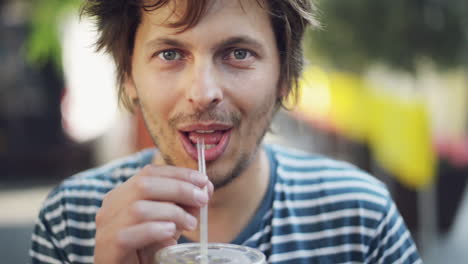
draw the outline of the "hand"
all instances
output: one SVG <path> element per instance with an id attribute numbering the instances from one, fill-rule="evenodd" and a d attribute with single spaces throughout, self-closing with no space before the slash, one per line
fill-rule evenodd
<path id="1" fill-rule="evenodd" d="M 183 230 L 194 230 L 197 226 L 197 216 L 200 208 L 208 203 L 209 197 L 213 191 L 213 186 L 207 177 L 194 170 L 169 166 L 160 166 L 148 165 L 137 174 L 121 185 L 108 193 L 104 198 L 102 205 L 96 216 L 96 229 L 94 259 L 95 264 L 112 263 L 126 263 L 153 264 L 155 252 L 164 247 L 175 244 Z M 204 186 L 208 186 L 209 194 L 203 191 Z"/>

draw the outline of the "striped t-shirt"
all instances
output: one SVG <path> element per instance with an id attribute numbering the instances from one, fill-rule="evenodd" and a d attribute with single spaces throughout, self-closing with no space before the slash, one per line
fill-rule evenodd
<path id="1" fill-rule="evenodd" d="M 347 163 L 309 154 L 275 145 L 264 146 L 269 156 L 271 171 L 269 188 L 260 206 L 248 225 L 232 243 L 246 245 L 261 250 L 267 257 L 269 263 L 422 263 L 412 238 L 387 190 L 383 184 L 368 174 Z M 93 253 L 95 242 L 95 215 L 101 204 L 105 194 L 128 179 L 152 160 L 155 150 L 146 150 L 96 169 L 89 170 L 78 174 L 66 180 L 50 193 L 41 210 L 32 237 L 32 246 L 30 252 L 32 263 L 93 263 Z M 179 243 L 188 242 L 183 237 Z"/>

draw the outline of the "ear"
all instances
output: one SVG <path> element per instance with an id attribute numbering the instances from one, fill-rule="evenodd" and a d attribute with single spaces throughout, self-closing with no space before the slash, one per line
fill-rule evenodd
<path id="1" fill-rule="evenodd" d="M 279 100 L 281 100 L 283 98 L 287 97 L 290 91 L 290 88 L 288 84 L 284 81 L 282 81 L 279 86 L 278 93 L 277 95 Z"/>
<path id="2" fill-rule="evenodd" d="M 134 102 L 138 100 L 138 95 L 135 84 L 132 77 L 127 74 L 125 76 L 124 84 L 125 94 L 128 98 L 130 102 Z"/>

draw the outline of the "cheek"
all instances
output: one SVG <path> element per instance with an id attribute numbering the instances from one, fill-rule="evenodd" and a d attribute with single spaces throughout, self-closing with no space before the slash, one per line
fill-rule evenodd
<path id="1" fill-rule="evenodd" d="M 177 84 L 176 82 L 177 78 L 172 78 L 171 76 L 167 76 L 167 74 L 155 73 L 147 73 L 140 76 L 138 85 L 137 85 L 140 102 L 144 105 L 146 109 L 154 113 L 158 113 L 158 115 L 166 115 L 170 112 L 172 107 L 174 106 L 177 99 L 177 89 L 175 89 Z"/>
<path id="2" fill-rule="evenodd" d="M 260 108 L 265 108 L 265 106 L 277 96 L 277 81 L 274 74 L 263 74 L 253 73 L 251 74 L 247 74 L 243 76 L 240 79 L 231 81 L 234 85 L 231 90 L 232 96 L 237 101 L 239 106 L 249 113 L 254 112 Z"/>

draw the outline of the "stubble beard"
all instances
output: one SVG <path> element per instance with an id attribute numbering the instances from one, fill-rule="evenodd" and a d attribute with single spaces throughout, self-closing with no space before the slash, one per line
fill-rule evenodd
<path id="1" fill-rule="evenodd" d="M 269 97 L 262 105 L 252 116 L 250 121 L 254 123 L 260 120 L 264 120 L 263 126 L 255 142 L 255 146 L 253 150 L 250 154 L 246 151 L 241 149 L 241 153 L 232 169 L 222 175 L 216 173 L 215 169 L 211 167 L 207 163 L 207 172 L 213 184 L 215 189 L 219 189 L 228 185 L 242 174 L 246 170 L 257 155 L 261 143 L 267 131 L 268 131 L 273 117 L 276 112 L 275 100 Z M 201 121 L 211 121 L 224 122 L 229 121 L 236 128 L 241 128 L 241 114 L 232 112 L 228 114 L 214 111 L 208 111 L 191 115 L 181 114 L 175 116 L 169 120 L 169 127 L 174 129 L 176 124 L 186 121 L 192 122 Z M 154 119 L 149 116 L 141 104 L 139 105 L 145 125 L 155 145 L 159 147 L 159 153 L 166 164 L 172 166 L 177 166 L 177 162 L 166 152 L 162 151 L 158 135 L 162 135 L 163 131 L 155 131 L 158 124 Z M 148 126 L 152 123 L 154 127 Z"/>
<path id="2" fill-rule="evenodd" d="M 224 175 L 214 175 L 218 177 L 212 177 L 212 182 L 216 190 L 224 187 L 228 185 L 242 174 L 246 170 L 257 155 L 260 146 L 266 133 L 268 132 L 273 117 L 276 112 L 277 108 L 276 106 L 272 107 L 275 103 L 267 103 L 271 101 L 266 99 L 266 101 L 255 114 L 251 120 L 251 121 L 255 122 L 257 120 L 264 120 L 262 127 L 256 141 L 255 142 L 255 146 L 253 150 L 250 154 L 243 150 L 241 150 L 241 153 L 237 161 L 232 169 L 226 174 L 228 176 L 221 177 Z M 210 174 L 210 170 L 208 169 L 207 175 L 213 175 L 215 174 Z"/>

